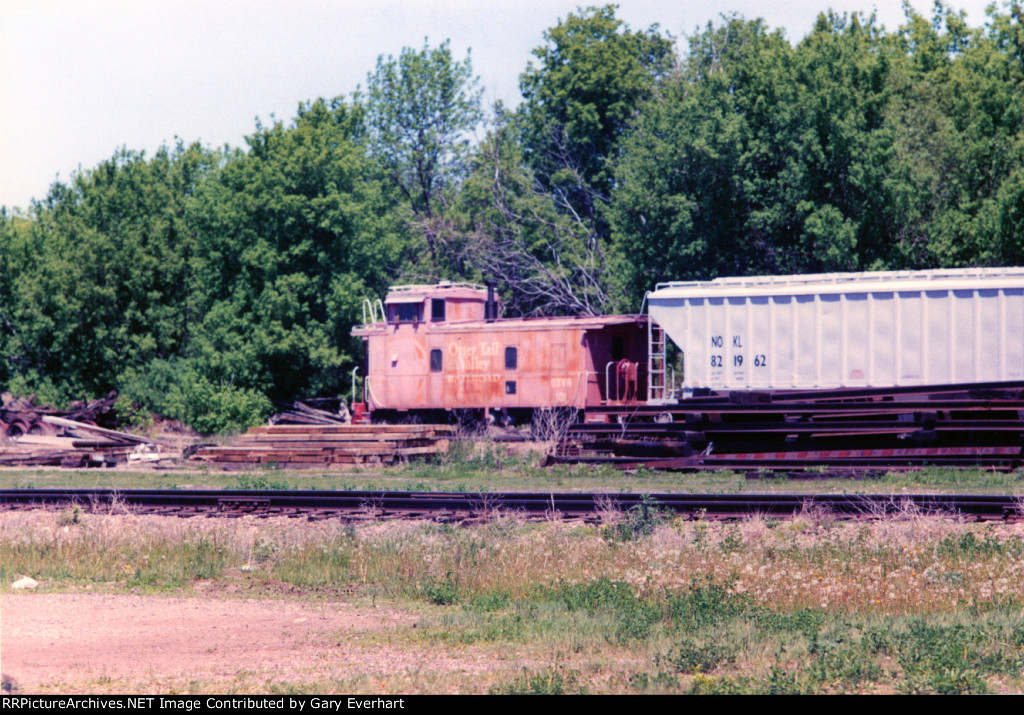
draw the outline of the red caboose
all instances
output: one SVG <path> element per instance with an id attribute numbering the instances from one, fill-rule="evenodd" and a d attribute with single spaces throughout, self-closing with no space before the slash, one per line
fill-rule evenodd
<path id="1" fill-rule="evenodd" d="M 602 404 L 645 401 L 648 339 L 646 316 L 629 315 L 586 317 L 499 318 L 499 303 L 492 290 L 476 285 L 444 283 L 432 286 L 414 285 L 392 287 L 383 303 L 367 304 L 366 324 L 353 328 L 352 334 L 364 338 L 364 402 L 375 420 L 395 419 L 411 412 L 435 421 L 446 411 L 461 409 L 499 411 L 517 421 L 528 420 L 534 409 L 562 407 L 581 409 Z"/>

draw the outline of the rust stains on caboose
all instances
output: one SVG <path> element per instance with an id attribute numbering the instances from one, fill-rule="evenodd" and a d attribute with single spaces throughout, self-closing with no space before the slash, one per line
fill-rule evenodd
<path id="1" fill-rule="evenodd" d="M 443 283 L 431 286 L 417 285 L 392 287 L 383 303 L 366 304 L 364 323 L 352 332 L 364 340 L 364 400 L 370 413 L 430 412 L 459 409 L 494 409 L 521 418 L 536 408 L 570 407 L 580 409 L 603 404 L 646 400 L 647 318 L 633 315 L 585 317 L 499 318 L 500 306 L 492 291 L 477 285 Z"/>

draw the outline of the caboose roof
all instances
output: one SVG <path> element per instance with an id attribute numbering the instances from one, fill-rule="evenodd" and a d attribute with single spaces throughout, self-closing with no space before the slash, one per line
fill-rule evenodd
<path id="1" fill-rule="evenodd" d="M 503 318 L 492 321 L 476 320 L 424 323 L 424 327 L 432 332 L 463 332 L 486 333 L 517 331 L 546 331 L 572 329 L 595 330 L 610 326 L 630 324 L 645 325 L 647 320 L 647 315 L 633 315 L 587 316 L 511 318 Z M 385 333 L 391 327 L 385 323 L 352 326 L 352 334 L 365 336 Z"/>
<path id="2" fill-rule="evenodd" d="M 655 290 L 647 294 L 648 302 L 686 298 L 740 297 L 778 295 L 802 295 L 852 293 L 872 293 L 902 291 L 937 291 L 1024 288 L 1024 268 L 1018 267 L 995 268 L 941 269 L 917 271 L 890 271 L 774 276 L 731 277 L 702 282 L 673 282 L 657 284 Z"/>
<path id="3" fill-rule="evenodd" d="M 486 300 L 486 287 L 475 284 L 442 282 L 434 285 L 413 285 L 391 286 L 384 301 L 385 304 L 413 303 L 421 302 L 429 298 L 452 298 L 478 300 L 482 301 Z"/>
<path id="4" fill-rule="evenodd" d="M 611 315 L 609 316 L 569 316 L 547 317 L 504 318 L 489 322 L 484 320 L 458 321 L 433 325 L 435 331 L 515 331 L 520 330 L 599 329 L 607 326 L 634 323 L 646 323 L 647 315 Z"/>

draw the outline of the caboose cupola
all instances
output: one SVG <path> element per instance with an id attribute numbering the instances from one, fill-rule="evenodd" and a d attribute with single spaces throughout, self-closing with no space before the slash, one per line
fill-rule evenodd
<path id="1" fill-rule="evenodd" d="M 478 320 L 483 320 L 487 317 L 489 296 L 486 288 L 475 284 L 442 282 L 436 285 L 415 285 L 395 286 L 390 289 L 384 301 L 385 320 L 390 324 L 429 324 Z M 493 312 L 497 315 L 498 305 L 496 297 L 493 302 Z"/>

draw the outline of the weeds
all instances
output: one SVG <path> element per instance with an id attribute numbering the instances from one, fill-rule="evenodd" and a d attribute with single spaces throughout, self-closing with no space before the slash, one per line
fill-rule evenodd
<path id="1" fill-rule="evenodd" d="M 672 511 L 661 507 L 657 501 L 648 495 L 644 495 L 640 504 L 635 505 L 628 510 L 621 519 L 605 527 L 604 534 L 611 541 L 628 542 L 651 535 L 659 524 L 672 516 Z"/>
<path id="2" fill-rule="evenodd" d="M 285 480 L 277 479 L 270 479 L 264 475 L 255 475 L 242 474 L 237 477 L 236 489 L 243 490 L 284 491 L 294 489 Z"/>
<path id="3" fill-rule="evenodd" d="M 594 582 L 561 586 L 553 591 L 552 595 L 563 602 L 568 611 L 584 611 L 591 615 L 602 613 L 608 614 L 614 620 L 614 631 L 609 635 L 609 639 L 619 643 L 646 638 L 651 632 L 655 623 L 662 618 L 662 609 L 658 604 L 648 599 L 639 598 L 632 587 L 623 582 L 602 578 Z"/>
<path id="4" fill-rule="evenodd" d="M 573 424 L 577 421 L 578 411 L 573 408 L 562 408 L 555 407 L 538 409 L 534 411 L 531 424 L 531 436 L 538 445 L 545 456 L 554 455 L 560 445 L 565 438 Z"/>
<path id="5" fill-rule="evenodd" d="M 684 630 L 691 631 L 717 625 L 727 619 L 732 618 L 748 610 L 752 604 L 752 599 L 746 595 L 733 593 L 725 586 L 706 582 L 694 581 L 690 589 L 679 593 L 671 594 L 666 597 L 668 609 L 677 626 Z"/>
<path id="6" fill-rule="evenodd" d="M 678 690 L 679 684 L 678 678 L 673 674 L 660 671 L 652 675 L 646 672 L 642 672 L 631 674 L 628 679 L 628 683 L 631 689 L 639 691 L 674 691 Z"/>
<path id="7" fill-rule="evenodd" d="M 940 557 L 969 559 L 1007 554 L 1016 557 L 1024 556 L 1024 540 L 1017 538 L 1004 541 L 988 536 L 981 539 L 973 532 L 969 531 L 957 536 L 949 536 L 942 539 L 937 546 L 937 552 Z"/>
<path id="8" fill-rule="evenodd" d="M 565 523 L 526 524 L 513 518 L 469 528 L 406 522 L 351 526 L 332 521 L 305 523 L 284 519 L 189 520 L 82 512 L 71 529 L 67 514 L 9 512 L 0 521 L 0 584 L 8 584 L 14 574 L 30 574 L 48 588 L 188 588 L 193 581 L 244 582 L 247 594 L 317 593 L 336 598 L 368 598 L 412 606 L 422 617 L 416 630 L 395 638 L 463 647 L 484 644 L 503 653 L 572 666 L 530 670 L 479 685 L 500 692 L 583 692 L 808 693 L 855 692 L 962 693 L 1024 690 L 1024 530 L 1013 524 L 972 525 L 923 518 L 844 524 L 813 516 L 780 523 L 761 520 L 730 524 L 673 520 L 651 501 L 623 515 L 624 531 Z"/>
<path id="9" fill-rule="evenodd" d="M 535 673 L 527 673 L 509 683 L 495 686 L 488 690 L 488 694 L 497 695 L 547 695 L 586 694 L 586 689 L 579 686 L 577 682 L 578 675 L 571 672 L 565 675 L 559 670 L 552 669 Z"/>
<path id="10" fill-rule="evenodd" d="M 435 605 L 452 605 L 458 603 L 459 599 L 458 586 L 452 579 L 452 573 L 448 572 L 443 581 L 425 584 L 422 588 L 424 595 L 429 602 Z"/>
<path id="11" fill-rule="evenodd" d="M 713 643 L 701 645 L 697 645 L 691 639 L 684 639 L 666 654 L 655 659 L 655 665 L 667 665 L 676 672 L 683 673 L 689 673 L 710 672 L 722 664 L 735 662 L 736 652 L 734 648 Z"/>
<path id="12" fill-rule="evenodd" d="M 80 506 L 76 504 L 62 511 L 58 520 L 58 525 L 63 526 L 69 526 L 81 524 L 82 510 Z"/>

